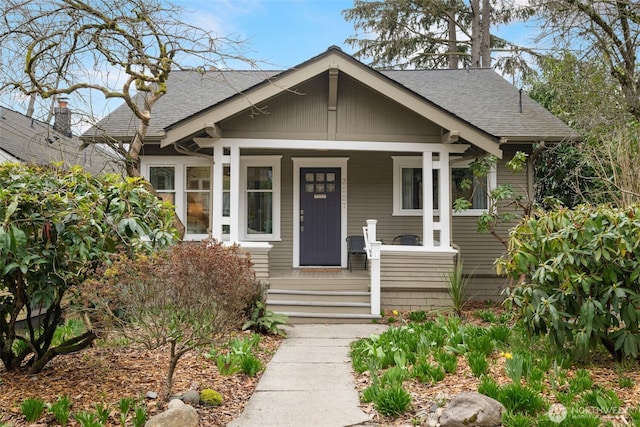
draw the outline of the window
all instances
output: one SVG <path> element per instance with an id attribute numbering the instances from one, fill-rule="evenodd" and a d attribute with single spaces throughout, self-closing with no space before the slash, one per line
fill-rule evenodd
<path id="1" fill-rule="evenodd" d="M 280 162 L 281 156 L 243 156 L 241 160 L 242 172 L 241 176 L 242 180 L 241 185 L 243 192 L 241 199 L 241 213 L 240 222 L 244 238 L 250 240 L 276 240 L 280 238 Z"/>
<path id="2" fill-rule="evenodd" d="M 175 167 L 169 166 L 170 167 L 158 166 L 153 166 L 149 168 L 149 181 L 159 195 L 163 200 L 175 205 Z"/>
<path id="3" fill-rule="evenodd" d="M 146 156 L 140 160 L 143 172 L 161 198 L 175 205 L 177 215 L 185 226 L 185 239 L 201 239 L 208 236 L 211 225 L 212 193 L 211 176 L 212 171 L 211 163 L 205 159 L 196 159 L 188 157 L 166 157 Z"/>
<path id="4" fill-rule="evenodd" d="M 393 160 L 394 164 L 393 215 L 400 216 L 421 216 L 423 207 L 422 200 L 423 189 L 422 182 L 422 157 L 394 156 Z M 486 183 L 479 182 L 479 178 L 474 177 L 469 168 L 470 162 L 455 163 L 451 169 L 452 183 L 452 194 L 451 203 L 458 198 L 465 198 L 472 203 L 472 209 L 453 215 L 478 215 L 487 210 L 488 201 L 486 189 L 495 187 L 495 169 L 491 170 Z M 433 206 L 437 211 L 438 201 L 438 194 L 439 170 L 433 169 Z M 472 188 L 465 189 L 461 188 L 461 183 L 468 178 L 473 182 Z"/>

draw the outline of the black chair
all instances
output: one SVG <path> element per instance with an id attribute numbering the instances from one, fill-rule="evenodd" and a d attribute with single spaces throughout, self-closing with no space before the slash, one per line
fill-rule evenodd
<path id="1" fill-rule="evenodd" d="M 419 236 L 410 234 L 406 234 L 404 235 L 399 235 L 394 238 L 392 243 L 395 245 L 404 245 L 417 246 L 421 246 L 421 241 Z"/>
<path id="2" fill-rule="evenodd" d="M 352 266 L 351 255 L 363 255 L 365 260 L 364 267 L 365 271 L 367 269 L 367 265 L 368 259 L 366 250 L 364 237 L 359 235 L 353 235 L 346 238 L 347 243 L 348 259 L 348 266 L 349 271 L 352 271 Z"/>

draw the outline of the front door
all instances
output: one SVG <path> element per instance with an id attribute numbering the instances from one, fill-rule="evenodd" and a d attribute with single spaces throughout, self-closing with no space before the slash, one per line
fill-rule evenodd
<path id="1" fill-rule="evenodd" d="M 300 168 L 300 265 L 337 266 L 341 265 L 341 209 L 340 168 Z"/>

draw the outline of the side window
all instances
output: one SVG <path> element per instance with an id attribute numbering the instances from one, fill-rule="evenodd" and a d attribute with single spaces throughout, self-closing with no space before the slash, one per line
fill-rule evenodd
<path id="1" fill-rule="evenodd" d="M 242 156 L 241 161 L 241 188 L 243 193 L 241 197 L 240 216 L 241 238 L 259 241 L 280 240 L 280 170 L 281 156 Z"/>
<path id="2" fill-rule="evenodd" d="M 185 192 L 186 198 L 186 209 L 187 215 L 186 234 L 207 234 L 210 226 L 211 192 L 211 168 L 208 166 L 186 166 Z"/>
<path id="3" fill-rule="evenodd" d="M 175 167 L 171 166 L 151 166 L 149 169 L 149 181 L 159 195 L 163 200 L 175 205 L 176 201 L 175 192 Z"/>

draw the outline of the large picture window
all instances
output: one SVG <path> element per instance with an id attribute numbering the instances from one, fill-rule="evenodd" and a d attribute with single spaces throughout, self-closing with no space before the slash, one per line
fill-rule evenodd
<path id="1" fill-rule="evenodd" d="M 393 156 L 394 165 L 393 214 L 400 216 L 421 216 L 423 207 L 422 199 L 423 191 L 422 158 L 414 156 Z M 470 162 L 455 163 L 451 169 L 452 183 L 452 194 L 451 203 L 459 198 L 465 198 L 471 202 L 472 208 L 460 213 L 454 213 L 454 215 L 479 215 L 486 210 L 488 206 L 487 189 L 495 188 L 495 168 L 490 172 L 489 176 L 484 178 L 484 182 L 473 176 L 469 167 Z M 433 206 L 437 209 L 439 197 L 438 192 L 440 175 L 439 170 L 433 169 Z M 468 179 L 473 185 L 469 188 L 463 188 L 462 182 Z"/>

